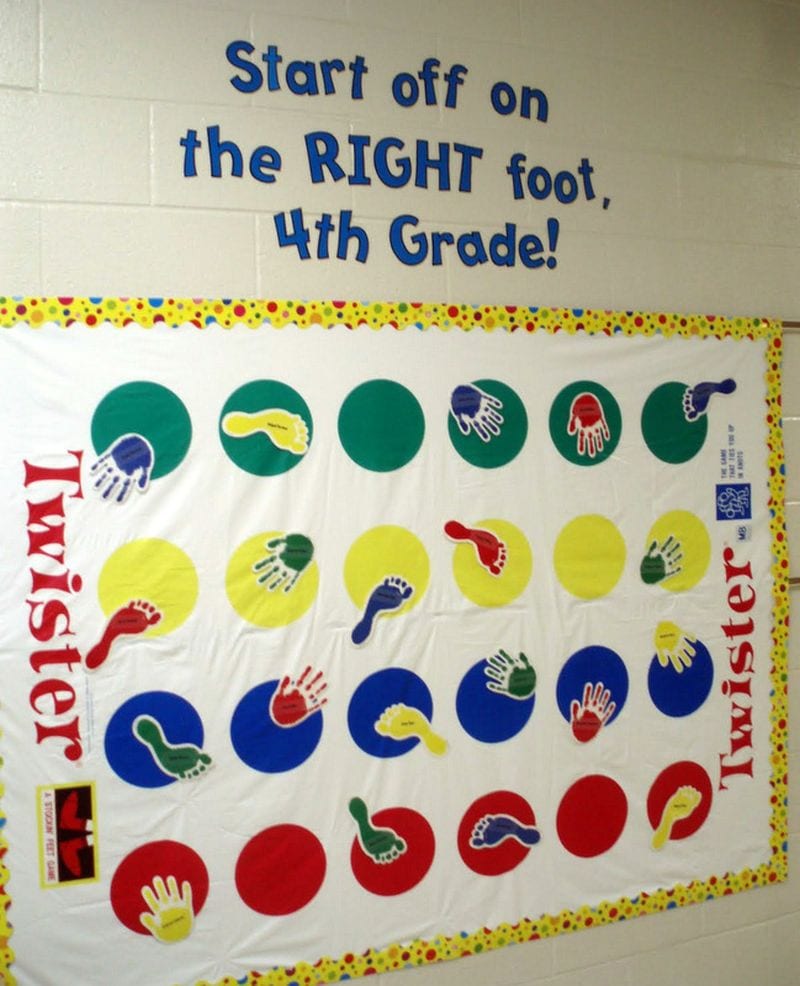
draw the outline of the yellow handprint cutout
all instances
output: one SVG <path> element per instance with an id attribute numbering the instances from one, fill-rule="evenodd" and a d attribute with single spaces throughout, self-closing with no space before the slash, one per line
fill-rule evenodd
<path id="1" fill-rule="evenodd" d="M 152 890 L 148 885 L 141 888 L 141 894 L 149 910 L 139 915 L 139 921 L 155 939 L 166 944 L 176 943 L 186 938 L 192 930 L 194 916 L 192 906 L 192 889 L 188 879 L 182 882 L 179 894 L 176 877 L 169 875 L 166 882 L 159 876 L 154 877 Z"/>
<path id="2" fill-rule="evenodd" d="M 396 703 L 385 709 L 375 724 L 374 729 L 381 735 L 397 740 L 402 740 L 411 737 L 419 738 L 429 751 L 434 755 L 441 756 L 446 752 L 448 744 L 446 740 L 434 732 L 428 720 L 420 710 L 405 705 L 401 703 Z"/>
<path id="3" fill-rule="evenodd" d="M 681 787 L 669 798 L 664 807 L 658 827 L 653 835 L 652 844 L 653 849 L 661 849 L 671 835 L 673 827 L 678 821 L 688 818 L 696 809 L 700 805 L 702 798 L 701 792 L 689 784 Z"/>
<path id="4" fill-rule="evenodd" d="M 301 416 L 280 408 L 271 408 L 255 412 L 233 411 L 226 414 L 222 421 L 222 431 L 233 438 L 243 438 L 262 433 L 278 448 L 299 456 L 307 453 L 309 435 L 308 426 Z"/>
<path id="5" fill-rule="evenodd" d="M 684 669 L 692 667 L 692 660 L 696 654 L 696 649 L 693 645 L 696 641 L 695 637 L 683 631 L 678 625 L 669 621 L 661 621 L 656 628 L 654 638 L 657 658 L 661 667 L 666 668 L 671 663 L 675 671 L 680 674 Z"/>

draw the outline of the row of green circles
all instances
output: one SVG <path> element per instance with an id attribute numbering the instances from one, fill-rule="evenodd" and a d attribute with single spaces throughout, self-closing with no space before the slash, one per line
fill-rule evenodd
<path id="1" fill-rule="evenodd" d="M 417 454 L 425 435 L 425 420 L 422 408 L 413 393 L 397 381 L 380 379 L 362 382 L 347 395 L 339 412 L 338 429 L 343 448 L 354 462 L 371 471 L 391 472 L 407 464 Z M 138 381 L 122 385 L 106 395 L 99 404 L 92 419 L 92 442 L 98 454 L 108 450 L 121 435 L 133 433 L 146 437 L 154 449 L 153 480 L 168 474 L 183 460 L 191 439 L 191 420 L 183 402 L 170 390 L 157 383 Z M 548 420 L 552 442 L 564 458 L 577 465 L 593 465 L 605 461 L 616 449 L 622 430 L 622 416 L 616 400 L 606 388 L 596 382 L 583 380 L 564 386 L 553 402 Z M 641 425 L 646 444 L 660 460 L 670 463 L 686 462 L 701 449 L 708 429 L 705 416 L 691 423 L 683 417 L 681 399 L 685 385 L 673 381 L 655 388 L 644 404 Z M 463 434 L 450 414 L 447 428 L 453 448 L 469 463 L 487 469 L 501 467 L 516 457 L 526 441 L 529 421 L 523 403 L 512 388 L 497 380 L 481 379 L 471 383 L 502 403 L 503 426 L 490 441 L 482 441 L 473 433 Z M 257 380 L 244 384 L 231 394 L 222 408 L 221 419 L 233 411 L 255 416 L 269 408 L 279 408 L 305 422 L 309 446 L 313 435 L 313 421 L 309 407 L 297 390 L 277 380 Z M 290 454 L 265 439 L 258 430 L 245 437 L 229 435 L 220 428 L 220 439 L 227 456 L 247 473 L 263 476 L 276 475 L 295 467 L 303 456 Z M 591 457 L 581 454 L 570 426 L 572 402 L 587 390 L 596 397 L 603 410 L 610 438 Z"/>

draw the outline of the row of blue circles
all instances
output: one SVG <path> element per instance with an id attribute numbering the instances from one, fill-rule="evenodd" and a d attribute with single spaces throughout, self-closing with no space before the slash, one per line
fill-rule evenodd
<path id="1" fill-rule="evenodd" d="M 149 749 L 134 736 L 133 725 L 138 716 L 149 716 L 158 722 L 169 745 L 190 745 L 202 749 L 204 734 L 200 718 L 191 703 L 171 692 L 153 691 L 131 697 L 113 714 L 105 733 L 105 753 L 112 768 L 124 781 L 143 787 L 162 787 L 176 779 L 160 769 Z M 234 711 L 230 729 L 232 744 L 239 758 L 253 769 L 269 774 L 291 770 L 303 763 L 315 750 L 322 736 L 323 714 L 318 710 L 292 727 L 279 726 L 269 715 L 270 702 L 280 683 L 277 679 L 258 684 L 245 694 Z M 348 707 L 347 722 L 353 740 L 365 753 L 382 759 L 400 756 L 415 748 L 421 741 L 417 734 L 398 739 L 379 734 L 374 727 L 381 714 L 395 705 L 420 713 L 432 725 L 434 701 L 424 680 L 407 669 L 391 668 L 369 674 L 355 690 Z M 456 712 L 463 729 L 479 742 L 496 743 L 511 739 L 526 725 L 534 710 L 537 692 L 520 699 L 488 690 L 485 659 L 473 665 L 463 677 L 456 696 Z M 561 670 L 556 687 L 557 706 L 568 723 L 572 703 L 581 700 L 586 684 L 602 682 L 609 691 L 616 707 L 607 724 L 619 717 L 628 695 L 628 675 L 623 660 L 608 647 L 591 646 L 574 653 Z M 679 674 L 669 665 L 663 669 L 654 656 L 648 672 L 648 690 L 657 709 L 669 717 L 686 717 L 701 707 L 710 693 L 714 669 L 707 648 L 697 640 L 692 666 Z"/>

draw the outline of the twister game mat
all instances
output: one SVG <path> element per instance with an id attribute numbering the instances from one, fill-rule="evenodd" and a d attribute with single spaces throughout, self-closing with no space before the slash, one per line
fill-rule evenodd
<path id="1" fill-rule="evenodd" d="M 654 314 L 460 306 L 183 300 L 0 298 L 3 397 L 2 556 L 2 976 L 21 986 L 113 980 L 117 984 L 311 984 L 414 966 L 712 898 L 785 878 L 786 590 L 778 325 L 767 321 Z"/>

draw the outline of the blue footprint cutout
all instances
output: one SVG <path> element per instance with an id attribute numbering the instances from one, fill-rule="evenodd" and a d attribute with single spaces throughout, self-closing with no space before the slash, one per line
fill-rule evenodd
<path id="1" fill-rule="evenodd" d="M 351 634 L 353 644 L 360 644 L 366 641 L 372 633 L 374 623 L 378 616 L 399 609 L 412 594 L 414 590 L 411 585 L 399 576 L 389 576 L 373 589 L 368 599 L 363 617 L 354 628 Z"/>
<path id="2" fill-rule="evenodd" d="M 512 816 L 504 814 L 497 815 L 484 815 L 475 823 L 470 838 L 470 846 L 475 849 L 494 848 L 507 839 L 512 838 L 525 846 L 532 846 L 538 843 L 541 837 L 535 826 L 525 825 Z"/>
<path id="3" fill-rule="evenodd" d="M 683 394 L 682 403 L 684 414 L 687 421 L 692 422 L 706 413 L 711 397 L 717 393 L 727 395 L 733 393 L 736 389 L 736 382 L 729 377 L 719 382 L 705 381 L 691 387 L 687 387 Z"/>

